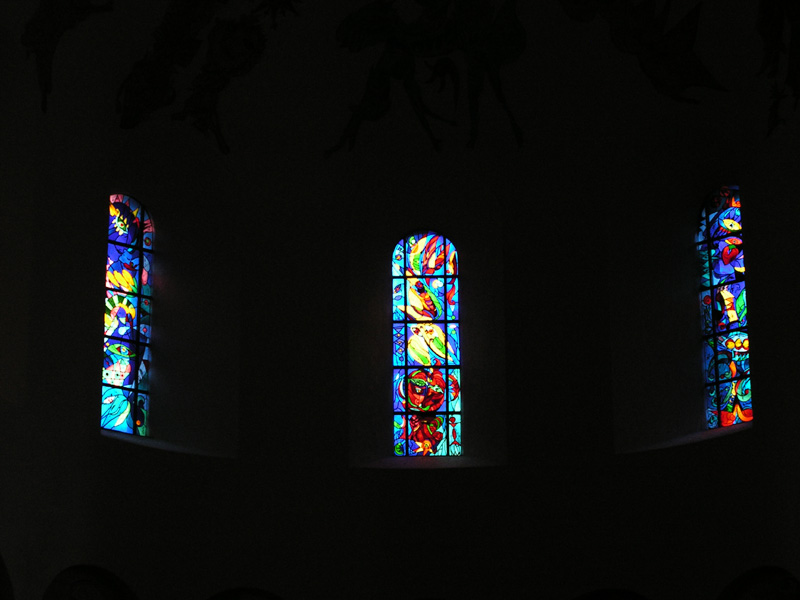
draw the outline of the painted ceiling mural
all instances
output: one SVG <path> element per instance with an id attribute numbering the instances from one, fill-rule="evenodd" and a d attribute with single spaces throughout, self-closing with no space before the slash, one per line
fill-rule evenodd
<path id="1" fill-rule="evenodd" d="M 227 0 L 171 0 L 160 24 L 153 34 L 153 42 L 146 54 L 134 64 L 116 94 L 116 108 L 121 128 L 133 128 L 161 108 L 171 110 L 172 119 L 187 120 L 202 132 L 213 136 L 221 152 L 228 153 L 230 149 L 224 137 L 218 109 L 218 99 L 233 78 L 245 75 L 260 61 L 265 49 L 266 29 L 276 28 L 280 19 L 291 13 L 297 14 L 296 5 L 300 0 L 266 0 L 235 2 Z M 21 40 L 30 53 L 35 54 L 43 111 L 47 110 L 47 99 L 52 89 L 52 71 L 53 59 L 59 42 L 66 31 L 75 27 L 93 13 L 112 11 L 112 0 L 101 3 L 91 0 L 42 0 L 33 17 L 27 24 Z M 181 83 L 177 77 L 178 72 L 194 68 L 194 76 L 189 84 Z M 199 56 L 205 57 L 198 66 L 195 59 Z"/>
<path id="2" fill-rule="evenodd" d="M 379 58 L 369 67 L 360 101 L 352 108 L 352 113 L 337 143 L 326 151 L 330 154 L 344 147 L 353 148 L 360 127 L 366 121 L 378 121 L 389 112 L 393 85 L 401 86 L 419 124 L 436 150 L 440 150 L 441 138 L 434 130 L 433 121 L 456 127 L 455 114 L 441 114 L 431 109 L 423 91 L 423 84 L 438 84 L 438 92 L 452 92 L 452 113 L 457 109 L 461 83 L 465 81 L 469 114 L 468 146 L 474 146 L 478 137 L 479 103 L 484 87 L 487 83 L 507 115 L 517 145 L 522 145 L 523 135 L 506 98 L 500 71 L 502 66 L 517 61 L 526 47 L 526 33 L 517 15 L 516 0 L 504 0 L 497 10 L 489 0 L 416 0 L 417 10 L 413 19 L 402 19 L 395 3 L 382 0 L 373 0 L 347 16 L 336 30 L 336 39 L 340 46 L 354 53 L 373 46 L 380 49 Z"/>
<path id="3" fill-rule="evenodd" d="M 617 0 L 559 0 L 569 17 L 581 22 L 588 22 L 600 17 L 608 23 L 611 42 L 618 51 L 637 56 L 641 71 L 658 92 L 678 101 L 695 102 L 691 97 L 684 95 L 689 88 L 702 87 L 723 91 L 722 87 L 704 65 L 695 50 L 699 20 L 702 13 L 702 2 L 697 4 L 673 26 L 667 26 L 671 15 L 671 0 L 662 1 L 646 0 L 637 3 Z"/>
<path id="4" fill-rule="evenodd" d="M 518 61 L 528 45 L 528 35 L 517 14 L 517 0 L 368 0 L 331 25 L 331 49 L 348 62 L 350 54 L 371 58 L 358 88 L 345 91 L 340 135 L 325 146 L 326 156 L 355 146 L 362 127 L 378 131 L 393 102 L 407 102 L 420 133 L 420 142 L 439 150 L 444 140 L 475 147 L 479 139 L 481 103 L 495 102 L 506 115 L 509 143 L 522 146 L 524 135 L 514 113 L 515 87 L 503 68 Z M 171 0 L 144 56 L 131 65 L 116 95 L 116 110 L 121 128 L 132 128 L 149 118 L 169 118 L 184 121 L 208 136 L 224 154 L 230 151 L 219 110 L 219 99 L 234 78 L 245 76 L 263 59 L 268 32 L 280 26 L 283 19 L 298 16 L 300 0 Z M 724 91 L 695 49 L 702 20 L 709 17 L 701 0 L 682 16 L 676 13 L 672 0 L 558 0 L 566 15 L 577 22 L 606 21 L 611 42 L 619 51 L 636 56 L 642 73 L 659 93 L 679 102 L 696 102 L 689 93 L 694 87 Z M 772 88 L 767 135 L 796 111 L 800 94 L 800 5 L 790 0 L 759 0 L 754 32 L 762 41 L 761 77 L 769 79 Z M 113 0 L 40 0 L 19 40 L 34 58 L 43 113 L 52 101 L 54 56 L 64 35 L 91 19 L 101 19 L 113 9 Z M 460 105 L 467 118 L 457 119 Z"/>
<path id="5" fill-rule="evenodd" d="M 608 22 L 611 41 L 620 52 L 637 55 L 643 73 L 660 93 L 679 101 L 696 102 L 685 94 L 692 86 L 724 90 L 705 67 L 695 50 L 699 23 L 704 14 L 704 2 L 700 1 L 674 25 L 667 26 L 673 9 L 673 0 L 558 0 L 570 18 L 580 22 L 589 22 L 599 18 Z M 771 82 L 772 92 L 768 120 L 768 134 L 781 124 L 796 110 L 800 96 L 800 5 L 794 0 L 759 0 L 755 29 L 762 42 L 763 54 L 759 76 L 767 77 Z"/>
<path id="6" fill-rule="evenodd" d="M 37 74 L 41 97 L 41 110 L 46 113 L 48 97 L 52 90 L 52 66 L 57 46 L 66 32 L 76 27 L 91 15 L 110 11 L 112 7 L 112 0 L 101 2 L 92 2 L 92 0 L 41 0 L 32 18 L 26 25 L 20 41 L 29 53 L 35 56 Z"/>

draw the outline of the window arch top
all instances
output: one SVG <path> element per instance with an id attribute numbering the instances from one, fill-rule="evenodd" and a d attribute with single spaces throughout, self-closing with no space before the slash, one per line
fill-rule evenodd
<path id="1" fill-rule="evenodd" d="M 154 229 L 152 221 L 146 210 L 133 198 L 123 195 L 111 195 L 109 209 L 104 326 L 104 358 L 102 374 L 101 428 L 142 436 L 149 436 L 149 382 L 151 351 L 152 276 Z"/>
<path id="2" fill-rule="evenodd" d="M 707 428 L 724 427 L 753 420 L 750 384 L 750 362 L 744 255 L 744 240 L 739 189 L 736 185 L 722 188 L 708 200 L 702 211 L 696 241 L 702 267 L 701 272 L 700 302 L 702 317 L 706 415 Z"/>
<path id="3" fill-rule="evenodd" d="M 445 237 L 430 230 L 405 237 L 396 244 L 392 259 L 393 376 L 394 454 L 398 456 L 444 456 L 461 454 L 461 362 L 458 258 L 455 246 Z"/>

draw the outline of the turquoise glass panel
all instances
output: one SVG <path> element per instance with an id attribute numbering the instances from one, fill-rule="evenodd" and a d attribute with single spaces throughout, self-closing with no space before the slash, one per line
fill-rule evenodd
<path id="1" fill-rule="evenodd" d="M 456 365 L 460 364 L 461 360 L 460 335 L 459 324 L 452 323 L 454 324 L 448 324 L 447 329 L 448 355 L 448 363 Z"/>
<path id="2" fill-rule="evenodd" d="M 406 420 L 404 415 L 394 415 L 394 454 L 397 456 L 406 456 Z"/>
<path id="3" fill-rule="evenodd" d="M 404 290 L 405 280 L 396 278 L 392 280 L 392 291 L 393 321 L 402 321 L 405 317 L 405 299 Z"/>
<path id="4" fill-rule="evenodd" d="M 393 390 L 393 396 L 394 400 L 393 405 L 393 410 L 396 412 L 406 410 L 405 390 L 406 386 L 405 379 L 405 369 L 394 369 Z"/>
<path id="5" fill-rule="evenodd" d="M 121 389 L 108 386 L 103 386 L 102 390 L 101 407 L 101 417 L 100 424 L 102 428 L 127 433 L 133 433 L 133 420 L 131 414 L 131 409 L 133 405 L 136 394 L 133 390 Z"/>
<path id="6" fill-rule="evenodd" d="M 448 369 L 447 384 L 448 382 L 448 410 L 451 411 L 460 412 L 461 408 L 461 385 L 460 387 L 461 370 L 457 368 L 455 369 Z"/>
<path id="7" fill-rule="evenodd" d="M 445 298 L 445 302 L 447 314 L 447 320 L 452 320 L 454 321 L 459 319 L 459 307 L 458 278 L 451 277 L 446 279 Z"/>

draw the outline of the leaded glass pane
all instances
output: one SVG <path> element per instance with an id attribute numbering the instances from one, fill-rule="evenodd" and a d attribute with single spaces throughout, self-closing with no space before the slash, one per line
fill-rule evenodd
<path id="1" fill-rule="evenodd" d="M 444 279 L 432 277 L 407 278 L 407 299 L 408 305 L 405 310 L 409 320 L 418 321 L 444 320 Z"/>
<path id="2" fill-rule="evenodd" d="M 460 369 L 448 369 L 448 410 L 454 412 L 460 412 L 461 408 L 461 397 L 460 374 Z"/>
<path id="3" fill-rule="evenodd" d="M 447 427 L 448 435 L 447 437 L 448 441 L 449 451 L 451 455 L 461 455 L 461 419 L 460 415 L 451 415 L 448 419 Z"/>
<path id="4" fill-rule="evenodd" d="M 460 335 L 459 324 L 452 323 L 447 325 L 447 336 L 448 364 L 460 364 Z"/>
<path id="5" fill-rule="evenodd" d="M 108 251 L 106 277 L 106 286 L 111 289 L 137 293 L 138 289 L 140 255 L 134 248 L 108 243 Z"/>
<path id="6" fill-rule="evenodd" d="M 115 292 L 107 290 L 106 295 L 104 323 L 104 334 L 127 340 L 133 340 L 136 334 L 137 320 L 137 310 L 138 296 Z"/>
<path id="7" fill-rule="evenodd" d="M 104 347 L 105 358 L 104 358 L 102 379 L 104 384 L 125 387 L 130 387 L 134 385 L 135 381 L 135 363 L 136 355 L 135 346 L 131 342 L 119 340 L 112 338 L 105 338 Z"/>
<path id="8" fill-rule="evenodd" d="M 406 245 L 406 266 L 408 274 L 420 276 L 425 275 L 444 275 L 445 251 L 444 245 L 445 241 L 443 237 L 433 232 L 428 232 L 423 234 L 413 235 L 408 238 Z"/>
<path id="9" fill-rule="evenodd" d="M 722 331 L 742 328 L 747 325 L 747 310 L 745 286 L 744 282 L 716 287 L 715 302 L 716 327 L 717 331 Z"/>
<path id="10" fill-rule="evenodd" d="M 406 397 L 405 390 L 406 386 L 405 379 L 405 369 L 394 369 L 393 394 L 394 399 L 393 408 L 394 412 L 401 412 L 406 410 Z"/>
<path id="11" fill-rule="evenodd" d="M 129 433 L 133 433 L 131 410 L 136 395 L 134 391 L 107 386 L 103 386 L 102 390 L 101 409 L 101 428 Z"/>
<path id="12" fill-rule="evenodd" d="M 440 445 L 444 447 L 444 453 L 446 454 L 447 443 L 441 444 L 445 437 L 444 424 L 446 419 L 441 415 L 435 415 L 435 416 L 412 414 L 408 418 L 409 454 L 422 456 L 433 455 L 437 455 L 437 451 L 441 452 Z"/>
<path id="13" fill-rule="evenodd" d="M 405 324 L 395 324 L 393 327 L 393 364 L 396 366 L 405 366 L 406 362 L 406 349 Z"/>
<path id="14" fill-rule="evenodd" d="M 426 412 L 435 412 L 441 407 L 445 400 L 446 392 L 446 386 L 445 375 L 441 369 L 433 368 L 429 369 L 418 368 L 409 370 L 407 380 L 407 396 L 408 408 L 413 411 Z"/>
<path id="15" fill-rule="evenodd" d="M 406 441 L 407 437 L 405 434 L 405 422 L 406 420 L 404 415 L 396 414 L 394 417 L 394 452 L 396 456 L 406 456 Z"/>
<path id="16" fill-rule="evenodd" d="M 447 313 L 447 319 L 453 321 L 457 321 L 459 317 L 459 303 L 458 278 L 452 277 L 448 277 L 446 281 L 445 301 Z"/>
<path id="17" fill-rule="evenodd" d="M 393 321 L 401 321 L 404 319 L 405 309 L 404 279 L 392 279 L 392 291 L 393 313 Z"/>

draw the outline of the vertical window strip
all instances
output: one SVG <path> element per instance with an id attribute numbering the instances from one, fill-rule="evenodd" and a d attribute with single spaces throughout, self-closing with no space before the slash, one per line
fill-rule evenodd
<path id="1" fill-rule="evenodd" d="M 705 389 L 706 422 L 709 429 L 728 426 L 753 420 L 750 384 L 750 363 L 747 307 L 745 283 L 744 244 L 739 188 L 734 185 L 722 188 L 708 200 L 702 212 L 699 231 L 696 237 L 698 255 L 702 266 L 700 300 L 703 334 L 703 362 Z"/>
<path id="2" fill-rule="evenodd" d="M 106 290 L 104 324 L 104 359 L 102 377 L 101 428 L 142 436 L 149 436 L 149 377 L 151 352 L 152 266 L 152 249 L 154 238 L 154 230 L 151 218 L 143 207 L 131 197 L 113 194 L 110 198 L 106 274 Z"/>
<path id="3" fill-rule="evenodd" d="M 462 454 L 461 425 L 461 359 L 458 260 L 456 249 L 450 240 L 434 232 L 429 231 L 407 236 L 396 245 L 392 261 L 393 377 L 394 451 L 395 456 L 456 456 Z"/>

